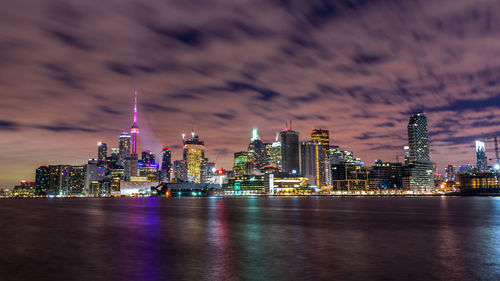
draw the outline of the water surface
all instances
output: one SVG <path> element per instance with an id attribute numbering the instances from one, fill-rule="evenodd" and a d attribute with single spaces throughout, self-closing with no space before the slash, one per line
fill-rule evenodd
<path id="1" fill-rule="evenodd" d="M 12 199 L 0 200 L 0 280 L 240 280 L 500 280 L 500 198 L 488 197 L 418 197 L 315 197 L 249 198 L 139 198 Z"/>

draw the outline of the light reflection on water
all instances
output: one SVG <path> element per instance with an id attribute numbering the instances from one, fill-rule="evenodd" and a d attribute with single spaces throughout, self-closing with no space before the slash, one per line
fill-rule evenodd
<path id="1" fill-rule="evenodd" d="M 2 280 L 303 280 L 337 279 L 342 280 L 380 279 L 391 280 L 500 280 L 500 198 L 464 198 L 454 197 L 412 198 L 364 197 L 352 198 L 313 197 L 251 198 L 178 198 L 48 199 L 0 200 L 0 236 L 2 244 L 0 259 L 0 274 Z"/>

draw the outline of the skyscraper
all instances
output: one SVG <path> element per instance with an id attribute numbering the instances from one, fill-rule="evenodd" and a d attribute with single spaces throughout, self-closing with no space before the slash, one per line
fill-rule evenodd
<path id="1" fill-rule="evenodd" d="M 410 163 L 419 162 L 430 162 L 429 151 L 428 135 L 427 120 L 427 116 L 423 113 L 417 113 L 412 115 L 411 116 L 408 125 L 409 158 Z"/>
<path id="2" fill-rule="evenodd" d="M 126 132 L 122 132 L 122 133 L 119 138 L 119 164 L 124 167 L 126 158 L 130 156 L 131 152 L 131 135 Z"/>
<path id="3" fill-rule="evenodd" d="M 107 144 L 105 143 L 99 142 L 98 145 L 98 162 L 101 163 L 105 162 L 107 155 Z"/>
<path id="4" fill-rule="evenodd" d="M 475 142 L 475 147 L 477 162 L 477 167 L 479 171 L 483 171 L 486 170 L 487 166 L 487 159 L 486 154 L 485 143 L 481 141 L 477 140 Z"/>
<path id="5" fill-rule="evenodd" d="M 36 176 L 35 180 L 36 186 L 36 194 L 39 195 L 45 195 L 47 192 L 49 188 L 50 182 L 50 167 L 47 165 L 43 165 L 36 169 Z"/>
<path id="6" fill-rule="evenodd" d="M 293 174 L 299 173 L 300 168 L 299 163 L 299 133 L 288 128 L 284 131 L 280 132 L 281 142 L 281 157 L 282 171 L 288 173 L 295 173 Z"/>
<path id="7" fill-rule="evenodd" d="M 161 173 L 161 180 L 163 181 L 170 182 L 170 178 L 171 164 L 172 166 L 171 159 L 171 152 L 169 147 L 163 147 L 162 150 L 162 154 Z"/>
<path id="8" fill-rule="evenodd" d="M 192 132 L 192 138 L 185 140 L 184 139 L 183 158 L 186 162 L 187 166 L 187 180 L 190 182 L 201 183 L 201 165 L 205 158 L 204 153 L 204 142 L 199 140 L 199 137 Z"/>
<path id="9" fill-rule="evenodd" d="M 266 161 L 267 165 L 275 167 L 280 169 L 281 167 L 281 143 L 278 141 L 271 143 L 265 143 L 266 151 L 266 156 L 267 160 Z"/>
<path id="10" fill-rule="evenodd" d="M 307 177 L 309 184 L 317 187 L 321 187 L 326 185 L 326 166 L 325 168 L 326 160 L 326 154 L 324 150 L 324 145 L 320 142 L 310 141 L 306 141 L 301 143 L 301 175 Z"/>
<path id="11" fill-rule="evenodd" d="M 251 141 L 248 147 L 249 157 L 249 161 L 253 161 L 254 165 L 257 170 L 259 170 L 266 165 L 267 165 L 266 160 L 266 149 L 264 144 L 260 138 L 259 137 L 257 129 L 253 129 Z"/>
<path id="12" fill-rule="evenodd" d="M 329 146 L 329 132 L 328 130 L 320 129 L 312 129 L 311 132 L 311 140 L 314 142 L 318 142 L 322 144 L 323 148 L 325 153 L 328 154 Z"/>
<path id="13" fill-rule="evenodd" d="M 415 193 L 428 193 L 433 191 L 434 189 L 433 163 L 430 162 L 428 138 L 427 119 L 426 115 L 423 113 L 418 113 L 411 115 L 408 125 L 409 158 L 409 165 L 405 167 L 403 182 L 404 187 Z"/>

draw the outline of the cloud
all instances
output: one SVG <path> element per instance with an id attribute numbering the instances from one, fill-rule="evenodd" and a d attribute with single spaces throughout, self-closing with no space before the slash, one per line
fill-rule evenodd
<path id="1" fill-rule="evenodd" d="M 3 131 L 15 131 L 19 129 L 19 124 L 15 122 L 6 120 L 0 120 L 0 130 Z"/>

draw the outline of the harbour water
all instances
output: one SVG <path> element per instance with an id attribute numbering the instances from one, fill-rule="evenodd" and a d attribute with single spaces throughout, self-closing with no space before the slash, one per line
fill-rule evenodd
<path id="1" fill-rule="evenodd" d="M 267 280 L 500 280 L 500 198 L 492 197 L 243 197 L 239 198 L 95 198 L 0 199 L 0 280 Z"/>

